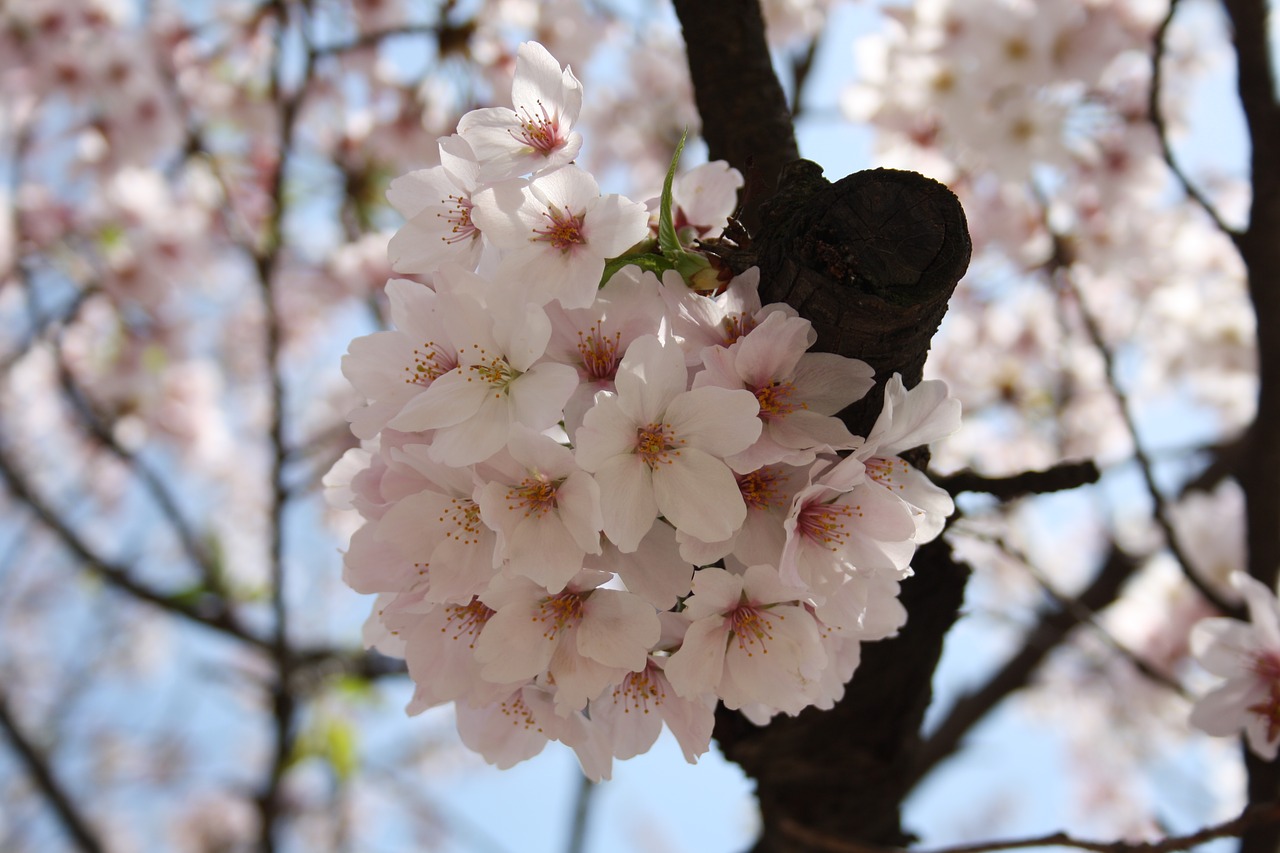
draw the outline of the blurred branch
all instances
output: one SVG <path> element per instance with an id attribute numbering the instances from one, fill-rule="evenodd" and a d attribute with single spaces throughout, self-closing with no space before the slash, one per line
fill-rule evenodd
<path id="1" fill-rule="evenodd" d="M 76 383 L 63 357 L 60 340 L 55 340 L 59 381 L 65 397 L 85 429 L 98 443 L 109 451 L 142 484 L 177 538 L 183 550 L 199 572 L 202 583 L 211 595 L 226 600 L 226 592 L 218 569 L 213 559 L 181 512 L 171 492 L 154 471 L 133 453 L 122 447 L 115 437 L 112 429 L 94 411 L 90 402 Z"/>
<path id="2" fill-rule="evenodd" d="M 586 846 L 587 828 L 596 785 L 588 776 L 582 775 L 579 781 L 579 785 L 575 799 L 570 828 L 570 837 L 565 853 L 584 853 Z"/>
<path id="3" fill-rule="evenodd" d="M 997 851 L 1059 846 L 1103 853 L 1171 853 L 1192 848 L 1213 840 L 1240 836 L 1250 829 L 1280 823 L 1280 804 L 1270 803 L 1246 808 L 1237 818 L 1186 835 L 1166 837 L 1153 842 L 1100 842 L 1078 839 L 1064 832 L 1020 839 L 922 849 L 914 853 L 985 853 Z M 812 849 L 829 853 L 902 853 L 903 848 L 880 847 L 842 840 L 818 833 L 791 821 L 784 828 L 787 834 L 809 845 Z"/>
<path id="4" fill-rule="evenodd" d="M 979 492 L 992 495 L 1003 502 L 1033 494 L 1039 494 L 1072 489 L 1099 481 L 1100 473 L 1095 463 L 1091 460 L 1070 462 L 1063 462 L 1043 470 L 1030 470 L 1003 477 L 989 477 L 967 469 L 948 476 L 934 477 L 934 482 L 954 496 L 963 492 Z"/>
<path id="5" fill-rule="evenodd" d="M 47 757 L 26 737 L 9 711 L 6 695 L 0 691 L 0 727 L 9 741 L 23 766 L 78 848 L 89 853 L 104 853 L 105 849 L 78 808 L 73 797 L 65 790 L 54 776 Z"/>
<path id="6" fill-rule="evenodd" d="M 313 77 L 315 54 L 310 37 L 306 8 L 286 0 L 275 0 L 266 12 L 275 18 L 276 46 L 269 83 L 270 101 L 279 105 L 277 151 L 268 194 L 273 204 L 264 236 L 254 259 L 264 313 L 264 356 L 270 391 L 268 438 L 271 450 L 270 472 L 269 539 L 270 602 L 274 621 L 271 648 L 277 674 L 272 693 L 274 751 L 264 788 L 258 798 L 261 826 L 260 847 L 268 853 L 276 849 L 277 820 L 281 811 L 280 786 L 293 751 L 295 718 L 297 702 L 290 683 L 294 659 L 289 646 L 284 567 L 284 513 L 289 496 L 284 474 L 289 452 L 284 439 L 285 395 L 282 355 L 282 324 L 275 300 L 274 281 L 283 242 L 283 225 L 286 207 L 285 172 L 293 146 L 297 118 Z M 285 92 L 288 56 L 282 44 L 292 21 L 306 48 L 296 90 Z"/>
<path id="7" fill-rule="evenodd" d="M 1154 127 L 1164 160 L 1186 194 L 1206 212 L 1217 228 L 1234 241 L 1238 240 L 1240 233 L 1226 224 L 1214 206 L 1194 185 L 1178 163 L 1169 142 L 1169 134 L 1161 102 L 1163 79 L 1163 61 L 1167 48 L 1167 35 L 1175 15 L 1179 0 L 1170 0 L 1168 11 L 1155 31 L 1151 61 L 1151 81 L 1148 100 L 1148 115 Z"/>
<path id="8" fill-rule="evenodd" d="M 4 450 L 0 448 L 0 477 L 17 500 L 26 505 L 42 524 L 58 537 L 66 548 L 74 554 L 92 571 L 110 585 L 133 596 L 206 627 L 212 628 L 261 648 L 267 648 L 267 642 L 255 635 L 240 623 L 234 612 L 226 607 L 225 602 L 212 597 L 203 597 L 195 602 L 158 591 L 133 578 L 126 567 L 113 563 L 97 554 L 70 526 L 59 514 L 34 493 L 26 479 L 16 468 Z"/>
<path id="9" fill-rule="evenodd" d="M 803 51 L 791 57 L 792 87 L 793 92 L 790 106 L 793 123 L 805 111 L 804 96 L 806 85 L 810 81 L 810 76 L 819 46 L 820 36 L 816 34 L 808 43 Z"/>
<path id="10" fill-rule="evenodd" d="M 1124 425 L 1133 445 L 1133 454 L 1154 507 L 1154 519 L 1164 535 L 1166 546 L 1188 581 L 1209 603 L 1224 614 L 1239 615 L 1239 609 L 1229 604 L 1196 573 L 1189 558 L 1183 550 L 1170 516 L 1168 503 L 1155 479 L 1154 466 L 1144 447 L 1131 411 L 1128 396 L 1120 386 L 1113 352 L 1105 340 L 1080 290 L 1071 275 L 1067 251 L 1061 247 L 1062 237 L 1050 230 L 1055 244 L 1054 258 L 1050 260 L 1049 269 L 1058 285 L 1074 298 L 1086 335 L 1103 360 L 1108 385 L 1115 400 Z"/>
<path id="11" fill-rule="evenodd" d="M 1055 595 L 1057 606 L 1040 614 L 1037 623 L 1021 643 L 1020 651 L 981 687 L 960 696 L 930 737 L 926 738 L 919 748 L 910 778 L 911 786 L 915 785 L 937 765 L 959 749 L 963 740 L 976 724 L 1007 697 L 1026 686 L 1030 678 L 1050 652 L 1059 645 L 1078 624 L 1091 622 L 1093 614 L 1117 599 L 1124 584 L 1139 565 L 1134 558 L 1114 546 L 1088 588 L 1069 601 Z"/>

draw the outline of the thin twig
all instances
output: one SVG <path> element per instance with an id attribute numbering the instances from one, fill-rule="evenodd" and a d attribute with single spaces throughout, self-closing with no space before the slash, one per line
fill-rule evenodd
<path id="1" fill-rule="evenodd" d="M 583 774 L 580 779 L 571 820 L 570 837 L 565 853 L 582 853 L 585 849 L 587 828 L 596 785 L 593 781 Z"/>
<path id="2" fill-rule="evenodd" d="M 105 848 L 80 812 L 73 797 L 64 789 L 53 773 L 48 758 L 23 732 L 9 710 L 6 696 L 0 691 L 0 727 L 11 744 L 21 763 L 61 822 L 66 831 L 78 848 L 86 853 L 104 853 Z"/>
<path id="3" fill-rule="evenodd" d="M 1061 643 L 1076 626 L 1082 623 L 1093 624 L 1092 615 L 1116 600 L 1123 586 L 1139 564 L 1136 559 L 1114 547 L 1089 586 L 1072 600 L 1050 591 L 1058 607 L 1040 613 L 1036 624 L 1026 635 L 1017 654 L 1010 659 L 981 686 L 957 698 L 942 721 L 917 749 L 910 777 L 912 786 L 920 781 L 939 763 L 957 751 L 972 728 L 994 708 L 1015 692 L 1022 689 L 1049 653 Z M 1026 556 L 1017 554 L 1003 540 L 995 540 L 995 544 L 1029 566 Z"/>
<path id="4" fill-rule="evenodd" d="M 220 631 L 261 648 L 269 648 L 268 642 L 249 631 L 223 601 L 210 597 L 195 602 L 173 596 L 152 588 L 134 578 L 128 568 L 113 562 L 95 552 L 70 526 L 62 517 L 37 495 L 4 450 L 0 447 L 0 478 L 17 500 L 27 506 L 39 521 L 60 539 L 64 546 L 81 560 L 84 566 L 113 587 L 200 625 Z"/>
<path id="5" fill-rule="evenodd" d="M 1183 550 L 1171 519 L 1168 503 L 1155 479 L 1153 464 L 1141 441 L 1126 392 L 1120 387 L 1114 357 L 1088 307 L 1081 292 L 1070 275 L 1068 267 L 1054 268 L 1054 275 L 1062 288 L 1073 295 L 1085 330 L 1092 344 L 1103 360 L 1108 384 L 1133 445 L 1133 453 L 1154 506 L 1154 517 L 1166 540 L 1166 546 L 1186 578 L 1207 601 L 1223 613 L 1240 616 L 1240 609 L 1231 605 L 1197 574 L 1188 556 Z"/>
<path id="6" fill-rule="evenodd" d="M 1167 34 L 1173 21 L 1179 0 L 1170 0 L 1169 9 L 1153 35 L 1153 48 L 1151 60 L 1151 81 L 1148 100 L 1148 114 L 1156 133 L 1164 160 L 1186 194 L 1204 210 L 1218 229 L 1235 241 L 1239 241 L 1240 232 L 1226 224 L 1214 206 L 1194 185 L 1178 163 L 1169 142 L 1169 134 L 1161 103 L 1161 93 L 1163 81 L 1162 65 L 1167 49 Z"/>

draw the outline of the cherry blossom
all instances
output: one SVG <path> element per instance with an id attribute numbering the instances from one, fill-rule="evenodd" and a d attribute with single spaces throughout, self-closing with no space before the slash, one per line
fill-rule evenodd
<path id="1" fill-rule="evenodd" d="M 746 508 L 733 476 L 723 457 L 744 449 L 759 436 L 760 422 L 753 417 L 759 408 L 754 396 L 747 391 L 708 387 L 686 391 L 688 379 L 681 350 L 674 344 L 664 344 L 655 336 L 643 336 L 631 344 L 617 371 L 617 395 L 602 396 L 586 415 L 577 435 L 576 455 L 581 466 L 594 474 L 601 487 L 604 533 L 624 552 L 634 551 L 660 513 L 677 528 L 706 541 L 725 540 L 745 518 Z"/>
<path id="2" fill-rule="evenodd" d="M 808 704 L 810 685 L 819 678 L 826 661 L 815 620 L 801 604 L 805 590 L 784 585 L 773 568 L 756 564 L 739 576 L 718 568 L 703 569 L 695 575 L 692 595 L 686 602 L 684 616 L 691 621 L 680 647 L 670 658 L 664 672 L 678 694 L 690 699 L 714 692 L 731 710 L 753 703 L 795 714 Z"/>
<path id="3" fill-rule="evenodd" d="M 1191 723 L 1211 735 L 1222 736 L 1243 733 L 1251 750 L 1265 760 L 1274 760 L 1280 747 L 1280 606 L 1273 591 L 1240 571 L 1231 576 L 1232 584 L 1246 601 L 1250 622 L 1220 617 L 1201 620 L 1191 633 L 1191 652 L 1204 668 L 1225 681 L 1197 700 L 1190 717 Z"/>
<path id="4" fill-rule="evenodd" d="M 546 48 L 535 42 L 526 42 L 518 48 L 512 91 L 513 109 L 494 107 L 474 110 L 463 116 L 458 125 L 458 134 L 470 144 L 481 164 L 480 175 L 484 181 L 497 181 L 568 163 L 575 158 L 582 143 L 581 136 L 572 130 L 582 106 L 582 86 L 569 68 L 563 69 Z"/>
<path id="5" fill-rule="evenodd" d="M 621 255 L 647 234 L 647 214 L 642 205 L 618 195 L 601 196 L 594 176 L 572 164 L 539 173 L 529 181 L 515 180 L 493 185 L 474 195 L 472 217 L 490 241 L 505 253 L 499 274 L 517 283 L 522 298 L 541 305 L 556 298 L 564 308 L 586 308 L 592 304 L 608 259 Z"/>

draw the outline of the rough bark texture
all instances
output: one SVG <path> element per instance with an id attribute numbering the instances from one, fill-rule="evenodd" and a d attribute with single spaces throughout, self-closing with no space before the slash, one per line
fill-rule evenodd
<path id="1" fill-rule="evenodd" d="M 1259 383 L 1257 410 L 1244 457 L 1236 474 L 1246 497 L 1248 572 L 1274 589 L 1280 567 L 1280 296 L 1280 156 L 1280 112 L 1267 35 L 1267 4 L 1262 0 L 1225 0 L 1224 5 L 1231 21 L 1237 61 L 1237 86 L 1250 134 L 1252 199 L 1248 229 L 1236 236 L 1236 244 L 1247 269 L 1249 294 L 1256 312 Z M 1280 762 L 1261 761 L 1245 749 L 1245 762 L 1248 773 L 1248 799 L 1251 804 L 1274 802 L 1280 797 Z M 1280 847 L 1280 826 L 1268 825 L 1249 830 L 1242 839 L 1240 853 L 1275 853 Z"/>
<path id="2" fill-rule="evenodd" d="M 771 65 L 759 0 L 675 0 L 674 4 L 681 23 L 698 110 L 703 122 L 701 133 L 708 146 L 710 160 L 726 160 L 746 176 L 740 219 L 750 231 L 757 229 L 759 204 L 772 194 L 782 167 L 799 157 L 789 108 L 782 88 Z"/>
<path id="3" fill-rule="evenodd" d="M 909 387 L 919 382 L 929 344 L 971 253 L 964 215 L 954 195 L 942 185 L 914 173 L 885 170 L 862 171 L 831 185 L 814 163 L 799 161 L 783 169 L 778 192 L 762 209 L 762 224 L 749 251 L 730 256 L 733 266 L 759 265 L 763 302 L 787 301 L 815 324 L 817 349 L 862 358 L 877 370 L 878 390 L 840 415 L 854 432 L 866 435 L 880 409 L 883 381 L 898 371 Z M 844 699 L 831 711 L 810 710 L 759 729 L 732 712 L 720 712 L 715 735 L 725 753 L 755 779 L 764 825 L 756 851 L 807 851 L 815 848 L 787 829 L 792 826 L 833 838 L 894 845 L 909 841 L 900 825 L 900 803 L 911 786 L 920 726 L 931 697 L 931 679 L 945 637 L 961 605 L 967 571 L 954 562 L 945 543 L 936 542 L 921 549 L 914 563 L 917 576 L 903 584 L 902 600 L 909 613 L 908 625 L 897 638 L 863 646 L 863 659 Z"/>
<path id="4" fill-rule="evenodd" d="M 725 256 L 733 268 L 760 265 L 762 300 L 789 302 L 816 325 L 817 349 L 862 358 L 877 370 L 878 390 L 841 414 L 854 432 L 865 435 L 881 406 L 883 380 L 899 371 L 909 387 L 919 382 L 928 347 L 956 283 L 967 267 L 971 248 L 964 216 L 956 197 L 942 185 L 914 173 L 880 170 L 858 173 L 831 185 L 816 164 L 799 160 L 789 113 L 770 61 L 757 0 L 735 0 L 715 4 L 676 0 L 710 158 L 727 160 L 748 177 L 741 220 L 753 236 L 748 249 Z M 864 645 L 861 665 L 843 700 L 831 711 L 810 710 L 759 728 L 732 711 L 719 713 L 715 735 L 723 751 L 756 780 L 763 821 L 758 852 L 814 850 L 789 826 L 840 839 L 897 845 L 907 840 L 900 826 L 900 804 L 909 787 L 921 722 L 931 696 L 931 680 L 945 636 L 961 605 L 967 571 L 954 562 L 944 542 L 922 547 L 913 565 L 918 576 L 903 584 L 902 600 L 909 613 L 908 625 L 896 639 Z"/>

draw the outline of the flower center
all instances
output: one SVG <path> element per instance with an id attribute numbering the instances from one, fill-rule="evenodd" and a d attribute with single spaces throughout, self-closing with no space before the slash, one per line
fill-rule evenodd
<path id="1" fill-rule="evenodd" d="M 523 374 L 514 368 L 503 355 L 490 356 L 484 348 L 476 344 L 472 347 L 477 351 L 475 361 L 467 365 L 467 369 L 482 381 L 495 390 L 495 397 L 500 396 L 508 391 L 512 383 Z"/>
<path id="2" fill-rule="evenodd" d="M 420 348 L 413 350 L 414 364 L 403 368 L 408 375 L 405 379 L 406 383 L 426 386 L 442 375 L 457 368 L 456 358 L 433 341 L 428 341 Z"/>
<path id="3" fill-rule="evenodd" d="M 454 208 L 446 213 L 438 213 L 437 216 L 443 218 L 451 224 L 450 232 L 440 238 L 447 244 L 453 244 L 466 241 L 477 236 L 479 231 L 472 221 L 471 214 L 473 205 L 468 197 L 451 195 L 441 202 Z"/>
<path id="4" fill-rule="evenodd" d="M 542 636 L 550 640 L 567 628 L 578 624 L 581 620 L 583 612 L 584 598 L 578 593 L 566 591 L 545 599 L 540 607 L 539 614 L 535 619 L 548 625 Z"/>
<path id="5" fill-rule="evenodd" d="M 620 685 L 613 690 L 614 701 L 621 705 L 624 714 L 629 714 L 634 710 L 643 714 L 650 714 L 651 704 L 655 709 L 662 704 L 665 697 L 665 690 L 653 671 L 657 667 L 650 661 L 642 671 L 627 673 Z"/>
<path id="6" fill-rule="evenodd" d="M 898 457 L 873 457 L 865 461 L 866 475 L 887 488 L 905 490 L 905 475 L 910 469 L 910 464 Z"/>
<path id="7" fill-rule="evenodd" d="M 462 545 L 474 545 L 478 543 L 484 528 L 481 523 L 479 507 L 472 499 L 450 499 L 450 504 L 437 519 L 440 524 L 453 527 L 445 531 L 445 536 Z"/>
<path id="8" fill-rule="evenodd" d="M 780 477 L 776 470 L 767 467 L 745 474 L 735 474 L 738 486 L 748 510 L 760 510 L 781 506 L 784 502 L 780 493 Z"/>
<path id="9" fill-rule="evenodd" d="M 791 402 L 790 398 L 795 389 L 792 383 L 772 382 L 755 390 L 754 392 L 760 407 L 759 415 L 762 420 L 769 421 L 789 414 L 798 409 L 804 409 L 808 407 L 803 403 L 797 404 Z"/>
<path id="10" fill-rule="evenodd" d="M 742 604 L 729 615 L 732 635 L 737 639 L 739 648 L 749 657 L 753 657 L 758 644 L 761 654 L 768 654 L 766 641 L 773 639 L 771 620 L 771 615 L 753 606 Z"/>
<path id="11" fill-rule="evenodd" d="M 520 486 L 507 492 L 508 509 L 515 509 L 520 506 L 525 507 L 524 516 L 527 518 L 535 515 L 540 517 L 557 507 L 556 495 L 561 481 L 552 481 L 540 474 L 525 479 Z"/>
<path id="12" fill-rule="evenodd" d="M 587 240 L 582 231 L 584 220 L 583 214 L 573 214 L 561 211 L 552 205 L 549 210 L 543 214 L 549 223 L 545 228 L 533 230 L 537 236 L 531 239 L 536 242 L 547 242 L 554 248 L 564 252 L 571 250 L 574 246 L 586 244 Z"/>
<path id="13" fill-rule="evenodd" d="M 832 551 L 837 551 L 847 540 L 850 534 L 846 519 L 856 512 L 860 514 L 860 508 L 842 504 L 811 503 L 803 507 L 797 517 L 797 530 L 808 539 L 826 546 Z"/>
<path id="14" fill-rule="evenodd" d="M 639 455 L 650 469 L 654 469 L 660 464 L 671 464 L 670 455 L 679 455 L 678 447 L 686 442 L 675 438 L 670 424 L 652 423 L 644 427 L 638 428 L 635 453 Z"/>
<path id="15" fill-rule="evenodd" d="M 753 317 L 743 311 L 733 315 L 726 316 L 721 322 L 724 333 L 722 341 L 722 346 L 729 346 L 736 342 L 749 333 L 757 325 Z"/>
<path id="16" fill-rule="evenodd" d="M 552 117 L 539 98 L 536 102 L 537 108 L 541 115 L 537 116 L 530 113 L 527 108 L 522 107 L 518 118 L 520 129 L 518 134 L 512 131 L 512 137 L 546 156 L 562 146 L 566 140 L 560 133 L 558 122 Z"/>
<path id="17" fill-rule="evenodd" d="M 500 712 L 513 726 L 527 730 L 542 731 L 520 693 L 517 693 L 514 697 L 499 704 Z"/>
<path id="18" fill-rule="evenodd" d="M 494 615 L 495 611 L 483 604 L 476 596 L 466 605 L 445 605 L 447 616 L 445 623 L 441 628 L 441 633 L 448 633 L 453 628 L 452 640 L 458 640 L 467 634 L 469 648 L 474 648 L 476 639 L 488 620 Z"/>
<path id="19" fill-rule="evenodd" d="M 616 372 L 620 359 L 618 354 L 620 347 L 620 332 L 616 332 L 611 339 L 600 332 L 598 325 L 593 325 L 585 336 L 579 331 L 577 348 L 581 358 L 587 381 L 613 381 L 616 377 Z"/>

